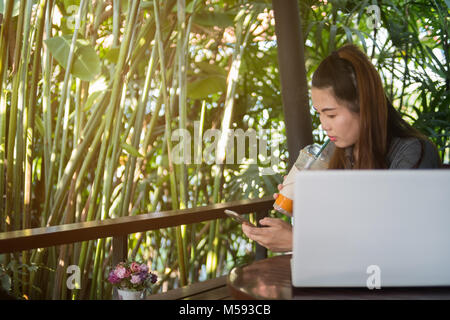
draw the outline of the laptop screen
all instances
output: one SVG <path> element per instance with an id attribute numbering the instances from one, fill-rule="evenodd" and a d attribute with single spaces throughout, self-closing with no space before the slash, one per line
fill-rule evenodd
<path id="1" fill-rule="evenodd" d="M 302 171 L 297 174 L 295 183 L 292 276 L 293 285 L 297 287 L 360 287 L 433 286 L 450 285 L 450 206 L 448 205 L 450 185 L 450 170 L 327 170 L 325 171 Z"/>

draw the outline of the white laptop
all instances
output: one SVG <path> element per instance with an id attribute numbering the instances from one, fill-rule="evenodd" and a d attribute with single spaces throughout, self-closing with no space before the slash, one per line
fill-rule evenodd
<path id="1" fill-rule="evenodd" d="M 326 171 L 303 171 L 298 173 L 295 186 L 293 231 L 292 283 L 294 287 L 367 287 L 371 289 L 382 287 L 391 287 L 450 286 L 450 170 L 328 170 Z"/>

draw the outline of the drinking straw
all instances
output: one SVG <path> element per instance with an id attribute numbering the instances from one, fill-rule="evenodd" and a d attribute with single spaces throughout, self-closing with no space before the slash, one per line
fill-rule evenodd
<path id="1" fill-rule="evenodd" d="M 330 139 L 328 139 L 322 146 L 317 154 L 312 157 L 309 159 L 308 160 L 304 167 L 305 170 L 310 169 L 310 168 L 312 165 L 319 157 L 327 145 L 330 141 Z"/>
<path id="2" fill-rule="evenodd" d="M 327 145 L 330 141 L 330 139 L 326 139 L 328 140 L 326 141 L 325 142 L 322 146 L 318 153 L 317 153 L 316 157 L 319 157 L 320 155 L 323 151 Z"/>

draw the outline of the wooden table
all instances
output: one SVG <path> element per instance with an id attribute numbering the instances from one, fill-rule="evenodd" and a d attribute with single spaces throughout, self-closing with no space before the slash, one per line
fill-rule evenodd
<path id="1" fill-rule="evenodd" d="M 385 288 L 370 290 L 367 288 L 294 288 L 291 284 L 291 270 L 290 263 L 291 255 L 283 255 L 257 261 L 245 266 L 232 269 L 228 277 L 227 284 L 233 297 L 237 299 L 257 299 L 308 300 L 330 300 L 339 299 L 362 300 L 372 299 L 391 300 L 450 300 L 450 287 L 431 287 Z"/>
<path id="2" fill-rule="evenodd" d="M 230 296 L 229 290 L 227 287 L 227 275 L 212 279 L 191 284 L 187 286 L 174 289 L 170 290 L 166 292 L 157 294 L 150 295 L 145 299 L 150 300 L 227 300 L 232 299 Z"/>

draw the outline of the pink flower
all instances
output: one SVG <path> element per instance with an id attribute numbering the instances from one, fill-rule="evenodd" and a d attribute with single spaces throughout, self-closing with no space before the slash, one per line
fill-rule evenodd
<path id="1" fill-rule="evenodd" d="M 116 284 L 120 282 L 121 280 L 121 279 L 117 277 L 114 273 L 115 272 L 110 272 L 109 274 L 108 281 L 113 284 Z"/>
<path id="2" fill-rule="evenodd" d="M 132 275 L 131 278 L 131 283 L 136 284 L 140 283 L 141 281 L 141 279 L 139 275 Z"/>
<path id="3" fill-rule="evenodd" d="M 125 267 L 119 265 L 115 268 L 114 273 L 118 278 L 122 279 L 126 277 L 127 271 Z"/>
<path id="4" fill-rule="evenodd" d="M 132 262 L 130 266 L 130 269 L 132 273 L 136 273 L 140 272 L 140 265 L 138 263 L 134 262 Z"/>
<path id="5" fill-rule="evenodd" d="M 140 265 L 140 266 L 141 271 L 139 272 L 146 273 L 148 272 L 148 268 L 146 264 L 144 264 L 144 263 Z"/>

